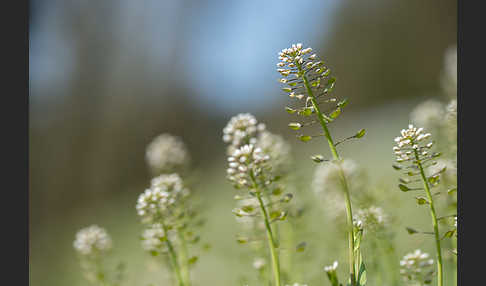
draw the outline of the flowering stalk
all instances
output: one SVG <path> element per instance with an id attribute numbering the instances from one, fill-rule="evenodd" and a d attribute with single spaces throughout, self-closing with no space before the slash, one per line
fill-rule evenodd
<path id="1" fill-rule="evenodd" d="M 415 176 L 419 175 L 422 182 L 426 194 L 426 198 L 420 197 L 416 197 L 417 203 L 421 205 L 428 204 L 429 206 L 434 232 L 437 260 L 437 286 L 443 286 L 443 264 L 441 251 L 440 236 L 438 226 L 438 220 L 431 191 L 431 187 L 438 184 L 439 178 L 439 174 L 445 171 L 445 167 L 427 176 L 423 167 L 430 167 L 438 164 L 434 159 L 441 155 L 437 153 L 428 154 L 434 143 L 432 142 L 422 142 L 431 137 L 431 133 L 424 133 L 422 128 L 417 128 L 410 124 L 407 129 L 402 129 L 400 137 L 394 138 L 397 145 L 393 149 L 397 157 L 396 161 L 400 163 L 411 162 L 410 166 L 394 165 L 393 167 L 398 170 L 406 168 L 414 170 L 407 172 L 407 176 Z M 405 186 L 413 181 L 406 179 L 399 179 L 403 183 L 398 186 L 403 192 L 422 189 L 420 188 L 412 188 Z"/>
<path id="2" fill-rule="evenodd" d="M 172 244 L 172 243 L 168 237 L 165 241 L 166 243 L 173 269 L 176 275 L 177 280 L 179 286 L 185 286 L 184 281 L 182 277 L 180 267 L 178 262 L 177 255 Z M 168 233 L 168 229 L 164 223 L 161 223 L 163 229 L 165 233 Z"/>
<path id="3" fill-rule="evenodd" d="M 326 96 L 334 86 L 335 78 L 329 79 L 326 86 L 322 89 L 323 86 L 321 82 L 330 74 L 330 70 L 323 66 L 323 62 L 314 60 L 318 60 L 315 54 L 305 57 L 313 50 L 310 48 L 302 49 L 302 44 L 298 44 L 283 50 L 279 55 L 281 62 L 277 64 L 280 67 L 288 66 L 288 69 L 278 69 L 282 76 L 286 77 L 292 74 L 296 77 L 297 82 L 284 78 L 280 80 L 283 83 L 288 83 L 290 87 L 284 88 L 284 91 L 290 92 L 289 96 L 293 98 L 303 99 L 306 92 L 307 96 L 305 108 L 298 111 L 300 115 L 307 116 L 316 112 L 320 124 L 326 138 L 334 160 L 340 163 L 341 159 L 336 149 L 336 145 L 328 129 L 327 124 L 335 119 L 340 113 L 346 102 L 339 102 L 335 111 L 328 116 L 321 111 L 317 100 L 317 96 Z M 356 284 L 355 258 L 354 249 L 353 217 L 348 185 L 345 175 L 341 167 L 339 167 L 339 172 L 340 180 L 344 193 L 347 218 L 348 244 L 350 279 L 350 285 L 355 286 Z M 296 130 L 307 124 L 295 123 L 290 123 L 290 127 Z M 309 141 L 312 137 L 303 135 L 299 138 L 304 141 Z M 345 139 L 358 138 L 364 135 L 363 131 L 356 135 Z M 288 113 L 294 113 L 298 110 L 287 108 Z M 311 74 L 314 78 L 310 81 L 307 74 Z M 332 102 L 337 99 L 331 98 L 325 102 Z M 317 93 L 322 92 L 322 94 L 314 94 L 313 87 Z M 310 100 L 311 108 L 306 105 Z M 297 86 L 300 82 L 304 86 Z M 296 94 L 300 91 L 303 94 Z"/>

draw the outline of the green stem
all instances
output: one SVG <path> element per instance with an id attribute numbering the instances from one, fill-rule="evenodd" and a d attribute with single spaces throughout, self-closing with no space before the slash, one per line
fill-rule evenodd
<path id="1" fill-rule="evenodd" d="M 261 197 L 261 194 L 258 189 L 258 185 L 252 173 L 250 176 L 252 180 L 254 187 L 256 191 L 256 196 L 259 202 L 260 207 L 262 215 L 263 216 L 266 229 L 268 243 L 269 245 L 272 262 L 272 266 L 274 277 L 274 281 L 276 286 L 281 286 L 280 272 L 280 268 L 278 255 L 276 249 L 275 242 L 268 214 L 263 201 Z"/>
<path id="2" fill-rule="evenodd" d="M 424 171 L 421 163 L 419 159 L 419 155 L 417 150 L 414 150 L 415 156 L 420 172 L 421 177 L 423 181 L 424 188 L 426 192 L 427 197 L 429 201 L 430 212 L 431 214 L 434 231 L 435 240 L 437 255 L 437 272 L 438 286 L 443 286 L 443 266 L 441 250 L 440 241 L 439 231 L 438 226 L 438 222 L 435 209 L 433 200 L 428 182 Z"/>
<path id="3" fill-rule="evenodd" d="M 348 239 L 348 246 L 349 264 L 350 278 L 351 286 L 356 286 L 355 264 L 354 249 L 354 241 L 352 209 L 348 185 L 343 171 L 339 163 L 339 171 L 340 179 L 344 192 L 345 201 L 347 217 Z M 332 154 L 334 159 L 339 162 L 340 160 L 337 150 L 329 131 L 327 127 L 326 121 L 318 105 L 307 78 L 303 72 L 302 67 L 298 65 L 299 74 L 301 72 L 304 85 L 309 95 L 312 104 L 318 117 L 321 126 L 323 130 Z"/>
<path id="4" fill-rule="evenodd" d="M 190 286 L 191 285 L 190 280 L 190 274 L 188 264 L 188 257 L 187 244 L 183 234 L 181 230 L 178 233 L 179 239 L 181 242 L 180 256 L 182 261 L 181 266 L 182 270 L 181 268 L 182 275 L 185 281 L 184 281 L 186 286 Z"/>
<path id="5" fill-rule="evenodd" d="M 181 274 L 180 267 L 177 260 L 177 256 L 173 246 L 169 238 L 168 237 L 168 230 L 165 224 L 162 223 L 162 225 L 164 232 L 167 236 L 166 243 L 168 248 L 169 254 L 170 259 L 172 263 L 174 272 L 175 272 L 178 283 L 179 286 L 185 286 L 183 279 Z"/>

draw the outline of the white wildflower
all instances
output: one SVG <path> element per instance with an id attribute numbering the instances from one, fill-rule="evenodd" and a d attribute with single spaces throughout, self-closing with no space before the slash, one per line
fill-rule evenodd
<path id="1" fill-rule="evenodd" d="M 96 225 L 92 225 L 82 229 L 77 232 L 75 240 L 73 244 L 74 248 L 82 255 L 88 255 L 106 252 L 112 248 L 112 241 L 105 229 L 100 227 Z"/>
<path id="2" fill-rule="evenodd" d="M 336 261 L 334 261 L 332 265 L 328 266 L 325 266 L 324 269 L 325 272 L 331 272 L 336 271 L 336 270 L 338 266 L 338 262 Z"/>
<path id="3" fill-rule="evenodd" d="M 183 168 L 187 166 L 190 160 L 188 152 L 185 145 L 180 138 L 169 134 L 161 134 L 154 139 L 147 147 L 146 152 L 146 161 L 154 174 L 160 174 L 166 172 L 172 172 Z"/>
<path id="4" fill-rule="evenodd" d="M 428 129 L 437 127 L 441 125 L 443 121 L 445 114 L 445 109 L 444 104 L 436 100 L 431 99 L 419 104 L 410 114 L 411 121 L 415 124 L 426 127 Z"/>
<path id="5" fill-rule="evenodd" d="M 424 128 L 417 128 L 410 124 L 407 129 L 402 129 L 401 136 L 394 138 L 397 145 L 392 148 L 396 156 L 396 161 L 399 162 L 412 161 L 418 158 L 415 157 L 423 158 L 428 154 L 427 149 L 431 148 L 434 143 L 426 140 L 431 137 L 431 133 L 424 133 Z"/>
<path id="6" fill-rule="evenodd" d="M 244 145 L 249 144 L 255 144 L 259 133 L 265 131 L 265 124 L 259 123 L 253 115 L 248 113 L 241 113 L 231 118 L 223 130 L 223 141 L 230 144 L 228 150 L 228 154 L 232 153 L 237 149 Z"/>
<path id="7" fill-rule="evenodd" d="M 272 171 L 277 174 L 281 174 L 287 170 L 289 166 L 291 158 L 290 153 L 291 149 L 289 144 L 284 140 L 282 136 L 278 135 L 266 131 L 261 133 L 256 142 L 256 146 L 262 149 L 262 151 L 270 157 L 270 161 L 269 162 L 272 167 Z"/>
<path id="8" fill-rule="evenodd" d="M 376 231 L 384 229 L 388 223 L 388 216 L 384 212 L 382 208 L 374 206 L 363 209 L 359 209 L 355 212 L 353 220 L 357 223 L 359 223 L 360 227 L 367 230 Z"/>
<path id="9" fill-rule="evenodd" d="M 243 187 L 243 186 L 250 187 L 254 186 L 253 185 L 252 179 L 260 175 L 262 171 L 265 167 L 265 163 L 271 158 L 264 153 L 261 148 L 256 147 L 252 144 L 248 144 L 236 149 L 228 159 L 228 170 L 227 168 L 228 179 L 236 185 L 234 186 Z"/>
<path id="10" fill-rule="evenodd" d="M 151 180 L 151 187 L 145 190 L 139 197 L 136 205 L 136 209 L 139 216 L 141 216 L 143 222 L 151 222 L 159 218 L 174 205 L 188 195 L 189 191 L 185 188 L 179 175 L 175 174 L 170 174 L 166 175 L 161 175 Z"/>
<path id="11" fill-rule="evenodd" d="M 434 263 L 433 259 L 429 258 L 429 254 L 420 251 L 422 250 L 418 249 L 413 252 L 406 254 L 400 262 L 400 273 L 403 277 L 404 280 L 410 283 L 414 283 L 413 285 L 421 286 L 423 285 L 430 284 L 432 278 L 433 270 L 432 266 Z"/>

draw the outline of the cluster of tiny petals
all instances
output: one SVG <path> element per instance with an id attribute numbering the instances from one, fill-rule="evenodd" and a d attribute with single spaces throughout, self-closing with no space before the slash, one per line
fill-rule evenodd
<path id="1" fill-rule="evenodd" d="M 147 147 L 146 152 L 146 160 L 149 166 L 155 173 L 172 172 L 177 169 L 185 167 L 189 162 L 190 158 L 186 146 L 180 138 L 169 134 L 161 134 L 154 139 Z"/>
<path id="2" fill-rule="evenodd" d="M 386 227 L 388 223 L 388 218 L 381 207 L 372 206 L 365 209 L 359 209 L 354 215 L 354 224 L 360 228 L 375 230 L 382 229 Z"/>
<path id="3" fill-rule="evenodd" d="M 252 172 L 255 177 L 261 173 L 263 165 L 271 158 L 263 152 L 261 148 L 256 147 L 252 144 L 247 144 L 235 150 L 232 155 L 228 157 L 228 167 L 227 171 L 228 179 L 233 182 L 238 186 L 244 186 L 251 187 L 251 177 Z"/>
<path id="4" fill-rule="evenodd" d="M 434 263 L 433 259 L 429 258 L 430 257 L 428 253 L 423 253 L 419 248 L 413 252 L 405 255 L 400 262 L 400 274 L 408 281 L 412 281 L 418 283 L 425 283 L 430 282 L 432 272 L 431 267 Z"/>
<path id="5" fill-rule="evenodd" d="M 181 199 L 189 194 L 189 190 L 185 188 L 179 175 L 175 174 L 164 174 L 152 179 L 150 188 L 146 189 L 139 197 L 136 205 L 136 209 L 139 216 L 141 216 L 144 222 L 151 222 L 159 215 L 170 208 L 173 205 Z"/>
<path id="6" fill-rule="evenodd" d="M 74 248 L 82 255 L 88 255 L 92 254 L 96 252 L 106 252 L 112 248 L 112 242 L 111 238 L 104 228 L 102 228 L 96 225 L 93 225 L 82 229 L 77 232 L 75 240 L 73 244 Z"/>
<path id="7" fill-rule="evenodd" d="M 338 266 L 338 262 L 336 261 L 334 261 L 332 265 L 328 266 L 326 266 L 324 267 L 324 271 L 329 273 L 330 272 L 336 271 L 336 270 Z"/>
<path id="8" fill-rule="evenodd" d="M 255 144 L 257 139 L 258 135 L 266 129 L 265 124 L 259 123 L 253 115 L 248 113 L 241 113 L 231 118 L 223 130 L 223 141 L 230 144 L 229 152 L 232 153 L 236 149 L 246 144 Z"/>
<path id="9" fill-rule="evenodd" d="M 433 142 L 424 142 L 431 137 L 431 133 L 424 133 L 424 128 L 417 128 L 410 124 L 407 129 L 403 129 L 401 132 L 401 136 L 395 138 L 396 146 L 393 147 L 397 162 L 402 162 L 412 160 L 414 160 L 415 152 L 416 151 L 420 157 L 429 155 L 429 149 L 433 146 Z"/>
<path id="10" fill-rule="evenodd" d="M 142 235 L 142 248 L 148 251 L 163 251 L 165 247 L 165 245 L 163 241 L 166 236 L 161 224 L 157 223 L 152 225 L 147 229 L 145 230 L 144 231 Z"/>

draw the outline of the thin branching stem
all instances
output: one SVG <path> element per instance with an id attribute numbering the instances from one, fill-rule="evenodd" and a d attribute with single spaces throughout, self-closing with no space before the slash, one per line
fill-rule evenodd
<path id="1" fill-rule="evenodd" d="M 302 72 L 302 66 L 298 64 L 298 68 L 307 91 L 311 100 L 313 106 L 323 130 L 332 154 L 334 159 L 334 160 L 338 161 L 340 178 L 343 187 L 344 193 L 347 217 L 348 239 L 349 264 L 350 278 L 351 286 L 355 286 L 356 284 L 355 264 L 354 249 L 354 241 L 352 209 L 351 204 L 349 190 L 346 178 L 342 169 L 339 162 L 340 158 L 335 145 L 328 129 L 327 126 L 326 120 L 323 113 L 320 110 L 319 106 L 310 86 L 309 82 L 304 72 Z"/>
<path id="2" fill-rule="evenodd" d="M 437 253 L 437 286 L 443 286 L 443 266 L 441 250 L 439 230 L 438 227 L 438 221 L 430 188 L 421 163 L 419 159 L 419 155 L 417 151 L 418 150 L 414 150 L 415 157 L 417 161 L 417 166 L 419 167 L 420 173 L 429 203 L 429 207 L 431 215 L 434 232 L 436 249 Z"/>
<path id="3" fill-rule="evenodd" d="M 180 252 L 181 264 L 181 269 L 182 275 L 184 279 L 184 282 L 186 286 L 190 286 L 191 285 L 190 280 L 190 275 L 188 261 L 188 256 L 187 243 L 182 231 L 178 232 L 179 239 L 181 242 Z"/>

